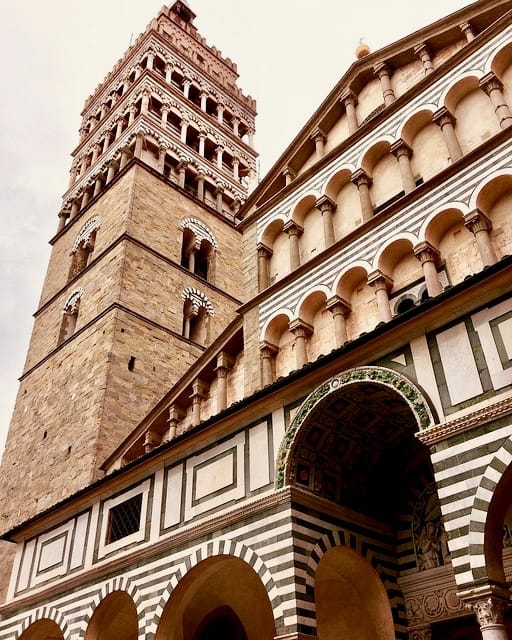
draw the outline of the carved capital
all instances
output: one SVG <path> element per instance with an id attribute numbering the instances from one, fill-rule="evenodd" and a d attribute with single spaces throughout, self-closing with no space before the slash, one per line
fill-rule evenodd
<path id="1" fill-rule="evenodd" d="M 351 175 L 351 180 L 358 188 L 362 185 L 371 186 L 372 182 L 372 178 L 368 175 L 364 169 L 360 168 Z"/>
<path id="2" fill-rule="evenodd" d="M 294 220 L 290 220 L 283 225 L 283 230 L 287 235 L 292 236 L 294 235 L 299 236 L 302 234 L 304 230 L 302 226 L 298 225 Z"/>
<path id="3" fill-rule="evenodd" d="M 392 279 L 379 270 L 376 270 L 368 275 L 368 285 L 375 287 L 376 290 L 382 289 L 386 289 L 388 292 L 392 287 L 393 283 Z"/>
<path id="4" fill-rule="evenodd" d="M 474 234 L 480 231 L 487 231 L 489 232 L 492 228 L 492 223 L 490 219 L 482 212 L 478 209 L 476 209 L 469 213 L 464 216 L 464 225 Z"/>
<path id="5" fill-rule="evenodd" d="M 260 344 L 260 352 L 263 358 L 271 358 L 275 356 L 279 351 L 279 347 L 267 341 L 261 341 Z"/>
<path id="6" fill-rule="evenodd" d="M 503 84 L 495 74 L 491 71 L 481 78 L 479 82 L 479 85 L 485 92 L 488 96 L 492 91 L 496 90 L 503 91 Z"/>
<path id="7" fill-rule="evenodd" d="M 343 92 L 340 97 L 340 103 L 341 101 L 345 107 L 348 104 L 353 104 L 351 105 L 356 106 L 358 101 L 357 95 L 350 89 L 346 88 Z"/>
<path id="8" fill-rule="evenodd" d="M 504 625 L 504 614 L 506 603 L 503 599 L 489 596 L 483 599 L 467 602 L 465 603 L 467 608 L 471 609 L 475 614 L 481 628 L 484 628 L 488 626 L 500 625 Z"/>
<path id="9" fill-rule="evenodd" d="M 325 304 L 326 308 L 333 314 L 333 316 L 340 314 L 344 316 L 348 315 L 351 310 L 351 304 L 339 296 L 335 295 L 328 299 Z"/>
<path id="10" fill-rule="evenodd" d="M 312 334 L 314 330 L 314 327 L 300 318 L 296 318 L 289 323 L 289 329 L 292 334 L 296 337 L 306 337 Z"/>
<path id="11" fill-rule="evenodd" d="M 257 245 L 257 251 L 258 257 L 270 258 L 273 254 L 273 250 L 263 243 L 259 242 Z"/>
<path id="12" fill-rule="evenodd" d="M 374 67 L 374 73 L 380 78 L 385 77 L 389 77 L 390 75 L 390 69 L 389 67 L 386 63 L 382 62 L 377 64 Z"/>
<path id="13" fill-rule="evenodd" d="M 193 401 L 202 399 L 208 396 L 209 388 L 209 384 L 205 382 L 199 378 L 198 378 L 192 382 L 192 393 L 190 397 Z"/>
<path id="14" fill-rule="evenodd" d="M 447 124 L 451 124 L 453 126 L 457 120 L 454 116 L 447 108 L 443 106 L 438 110 L 434 113 L 432 117 L 434 122 L 440 126 L 441 128 Z"/>
<path id="15" fill-rule="evenodd" d="M 432 245 L 428 242 L 424 241 L 415 246 L 413 250 L 416 257 L 422 265 L 426 262 L 433 262 L 436 264 L 438 263 L 440 258 L 440 254 L 438 250 Z"/>
<path id="16" fill-rule="evenodd" d="M 390 151 L 397 159 L 402 156 L 411 157 L 412 153 L 412 149 L 404 140 L 400 138 L 391 145 Z"/>
<path id="17" fill-rule="evenodd" d="M 327 138 L 325 133 L 324 133 L 320 127 L 317 127 L 313 132 L 311 136 L 311 139 L 315 142 L 320 141 L 325 142 Z"/>
<path id="18" fill-rule="evenodd" d="M 323 213 L 325 211 L 329 211 L 333 213 L 336 210 L 337 206 L 335 202 L 332 199 L 325 195 L 322 195 L 315 203 L 315 208 L 316 208 Z"/>

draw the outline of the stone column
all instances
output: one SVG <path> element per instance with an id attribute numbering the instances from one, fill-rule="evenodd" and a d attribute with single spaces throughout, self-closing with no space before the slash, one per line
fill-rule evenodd
<path id="1" fill-rule="evenodd" d="M 262 291 L 270 285 L 270 274 L 269 270 L 270 264 L 270 259 L 273 253 L 272 249 L 261 242 L 257 244 L 258 268 L 258 290 Z"/>
<path id="2" fill-rule="evenodd" d="M 162 174 L 164 173 L 165 163 L 165 159 L 167 151 L 167 144 L 160 144 L 159 147 L 159 154 L 157 162 L 157 171 Z"/>
<path id="3" fill-rule="evenodd" d="M 200 172 L 197 176 L 197 196 L 199 200 L 203 202 L 204 200 L 204 194 L 205 176 L 204 174 Z"/>
<path id="4" fill-rule="evenodd" d="M 260 343 L 260 350 L 262 374 L 262 386 L 266 386 L 272 384 L 273 380 L 273 361 L 279 350 L 277 346 L 268 342 L 264 341 Z"/>
<path id="5" fill-rule="evenodd" d="M 208 385 L 198 378 L 192 384 L 192 392 L 191 396 L 192 402 L 192 426 L 197 426 L 201 421 L 201 403 L 203 399 L 207 397 L 208 393 Z"/>
<path id="6" fill-rule="evenodd" d="M 183 144 L 186 144 L 188 126 L 189 124 L 187 120 L 183 119 L 181 122 L 181 126 L 180 139 Z"/>
<path id="7" fill-rule="evenodd" d="M 234 157 L 233 160 L 233 178 L 237 181 L 239 181 L 239 166 L 240 162 L 239 158 Z"/>
<path id="8" fill-rule="evenodd" d="M 149 453 L 152 451 L 162 443 L 162 439 L 161 435 L 152 430 L 148 430 L 145 434 L 143 444 L 145 453 Z"/>
<path id="9" fill-rule="evenodd" d="M 352 173 L 351 181 L 357 186 L 359 194 L 361 206 L 362 218 L 363 222 L 365 222 L 372 218 L 374 214 L 370 194 L 370 188 L 372 181 L 371 177 L 361 168 Z"/>
<path id="10" fill-rule="evenodd" d="M 80 203 L 79 199 L 75 198 L 72 203 L 71 208 L 70 216 L 70 220 L 74 219 L 78 214 L 80 209 Z"/>
<path id="11" fill-rule="evenodd" d="M 374 67 L 374 71 L 380 80 L 384 103 L 385 106 L 388 106 L 394 102 L 396 98 L 393 90 L 391 85 L 390 74 L 390 70 L 388 66 L 384 63 L 380 63 Z"/>
<path id="12" fill-rule="evenodd" d="M 368 275 L 368 284 L 374 288 L 377 304 L 379 317 L 379 321 L 383 322 L 387 322 L 392 319 L 391 308 L 390 308 L 388 292 L 392 286 L 392 280 L 379 270 L 376 270 Z"/>
<path id="13" fill-rule="evenodd" d="M 414 254 L 421 264 L 429 297 L 433 297 L 439 295 L 443 290 L 437 269 L 437 264 L 439 263 L 440 257 L 439 251 L 428 242 L 424 241 L 414 247 Z"/>
<path id="14" fill-rule="evenodd" d="M 68 211 L 61 210 L 58 215 L 58 224 L 57 233 L 60 233 L 64 228 L 69 215 Z"/>
<path id="15" fill-rule="evenodd" d="M 152 70 L 153 68 L 154 59 L 155 55 L 153 51 L 148 51 L 146 66 L 146 68 Z"/>
<path id="16" fill-rule="evenodd" d="M 440 127 L 452 162 L 454 162 L 461 158 L 463 154 L 454 128 L 455 122 L 455 118 L 446 107 L 442 107 L 433 114 L 433 121 Z"/>
<path id="17" fill-rule="evenodd" d="M 326 301 L 326 307 L 331 313 L 333 317 L 335 333 L 335 339 L 336 347 L 342 346 L 347 340 L 346 316 L 351 312 L 351 305 L 341 297 L 335 295 Z"/>
<path id="18" fill-rule="evenodd" d="M 115 175 L 118 168 L 118 166 L 117 162 L 113 159 L 114 160 L 111 160 L 108 166 L 107 178 L 106 179 L 106 184 L 109 184 L 113 179 Z"/>
<path id="19" fill-rule="evenodd" d="M 341 95 L 340 100 L 343 104 L 346 113 L 348 126 L 349 135 L 353 134 L 358 130 L 359 126 L 356 113 L 357 97 L 350 89 L 346 89 Z"/>
<path id="20" fill-rule="evenodd" d="M 115 139 L 116 140 L 121 136 L 123 129 L 124 121 L 124 117 L 122 117 L 116 122 Z"/>
<path id="21" fill-rule="evenodd" d="M 80 210 L 84 209 L 87 205 L 89 203 L 90 197 L 90 191 L 88 185 L 83 193 L 83 194 L 81 202 Z"/>
<path id="22" fill-rule="evenodd" d="M 316 158 L 318 160 L 323 157 L 324 153 L 324 145 L 326 140 L 326 136 L 324 132 L 318 127 L 317 127 L 310 138 L 315 142 Z"/>
<path id="23" fill-rule="evenodd" d="M 128 162 L 129 158 L 129 148 L 126 146 L 121 149 L 120 164 L 120 170 L 124 168 Z"/>
<path id="24" fill-rule="evenodd" d="M 283 230 L 289 237 L 290 255 L 290 270 L 292 271 L 299 267 L 300 265 L 299 237 L 303 232 L 303 228 L 292 220 L 290 220 L 284 225 Z"/>
<path id="25" fill-rule="evenodd" d="M 204 112 L 206 112 L 207 107 L 207 103 L 208 93 L 203 88 L 200 93 L 200 109 Z"/>
<path id="26" fill-rule="evenodd" d="M 289 323 L 289 330 L 295 336 L 294 346 L 296 361 L 296 368 L 300 369 L 308 362 L 306 342 L 309 335 L 313 334 L 313 327 L 301 319 L 298 318 Z"/>
<path id="27" fill-rule="evenodd" d="M 488 96 L 493 106 L 499 123 L 501 128 L 504 129 L 512 125 L 512 115 L 503 95 L 503 86 L 500 80 L 495 76 L 493 72 L 489 72 L 480 80 L 479 84 Z"/>
<path id="28" fill-rule="evenodd" d="M 92 147 L 92 153 L 91 166 L 96 162 L 100 154 L 101 150 L 99 143 L 96 142 Z"/>
<path id="29" fill-rule="evenodd" d="M 168 115 L 170 111 L 170 105 L 166 104 L 163 104 L 161 110 L 161 126 L 163 129 L 167 129 Z"/>
<path id="30" fill-rule="evenodd" d="M 68 185 L 68 188 L 71 188 L 74 184 L 76 180 L 77 174 L 77 167 L 76 165 L 72 165 L 70 172 L 70 177 Z"/>
<path id="31" fill-rule="evenodd" d="M 165 66 L 165 81 L 170 85 L 172 81 L 173 65 L 167 62 Z"/>
<path id="32" fill-rule="evenodd" d="M 397 159 L 401 175 L 403 187 L 406 194 L 412 192 L 416 187 L 415 180 L 412 171 L 410 160 L 412 153 L 412 149 L 406 144 L 404 140 L 400 139 L 391 145 L 390 151 Z"/>
<path id="33" fill-rule="evenodd" d="M 239 126 L 240 122 L 239 118 L 235 116 L 234 118 L 233 116 L 233 131 L 234 135 L 238 137 L 239 135 Z"/>
<path id="34" fill-rule="evenodd" d="M 315 206 L 321 213 L 322 217 L 324 242 L 324 248 L 331 246 L 335 241 L 334 226 L 332 217 L 337 207 L 336 203 L 327 196 L 325 195 L 316 201 Z"/>
<path id="35" fill-rule="evenodd" d="M 135 118 L 135 114 L 137 110 L 136 105 L 132 104 L 131 104 L 129 108 L 129 115 L 128 126 L 131 126 L 133 123 Z"/>
<path id="36" fill-rule="evenodd" d="M 217 357 L 216 368 L 215 370 L 217 375 L 217 411 L 220 412 L 227 408 L 227 374 L 233 365 L 233 359 L 227 354 L 225 352 L 221 352 Z"/>
<path id="37" fill-rule="evenodd" d="M 216 162 L 218 170 L 223 168 L 223 158 L 224 146 L 220 145 L 216 147 L 216 155 L 217 153 Z"/>
<path id="38" fill-rule="evenodd" d="M 480 210 L 477 209 L 464 216 L 464 225 L 474 234 L 481 259 L 484 266 L 489 266 L 497 263 L 497 257 L 489 235 L 492 228 L 491 220 Z"/>
<path id="39" fill-rule="evenodd" d="M 168 422 L 169 426 L 168 433 L 168 440 L 172 440 L 176 437 L 177 429 L 178 425 L 183 419 L 185 415 L 184 411 L 176 405 L 171 405 L 169 408 L 169 415 Z"/>
<path id="40" fill-rule="evenodd" d="M 422 43 L 414 47 L 414 53 L 418 56 L 422 63 L 424 69 L 425 75 L 431 74 L 434 70 L 429 48 L 426 44 Z"/>
<path id="41" fill-rule="evenodd" d="M 149 91 L 145 91 L 142 93 L 141 100 L 141 113 L 145 114 L 149 111 L 150 93 Z"/>
<path id="42" fill-rule="evenodd" d="M 475 39 L 475 35 L 472 28 L 471 23 L 466 21 L 460 24 L 459 27 L 465 36 L 468 43 Z"/>
<path id="43" fill-rule="evenodd" d="M 184 79 L 183 84 L 183 90 L 184 96 L 185 98 L 189 98 L 189 93 L 191 84 L 191 80 L 189 79 Z"/>
<path id="44" fill-rule="evenodd" d="M 185 186 L 186 173 L 186 169 L 188 165 L 187 161 L 183 160 L 181 160 L 177 166 L 178 170 L 178 183 L 181 188 L 184 188 Z"/>
<path id="45" fill-rule="evenodd" d="M 205 153 L 205 141 L 208 135 L 204 132 L 200 132 L 198 138 L 199 136 L 199 149 L 198 151 L 200 156 L 204 157 Z"/>
<path id="46" fill-rule="evenodd" d="M 102 177 L 100 173 L 96 178 L 95 181 L 93 193 L 93 197 L 97 196 L 101 190 L 103 185 L 102 181 Z"/>
<path id="47" fill-rule="evenodd" d="M 105 135 L 103 142 L 102 151 L 100 152 L 104 153 L 106 152 L 109 146 L 111 131 L 107 131 L 106 130 Z"/>
<path id="48" fill-rule="evenodd" d="M 253 128 L 249 127 L 247 131 L 248 136 L 248 140 L 249 146 L 254 147 L 254 136 L 255 132 Z"/>
<path id="49" fill-rule="evenodd" d="M 471 602 L 467 602 L 466 606 L 474 612 L 480 627 L 483 640 L 508 640 L 508 635 L 505 624 L 504 612 L 508 601 L 508 593 L 506 599 L 492 595 Z"/>
<path id="50" fill-rule="evenodd" d="M 143 147 L 145 138 L 143 133 L 140 132 L 136 134 L 136 138 L 134 152 L 134 157 L 138 159 L 140 159 L 142 156 Z"/>
<path id="51" fill-rule="evenodd" d="M 295 172 L 289 167 L 285 167 L 287 168 L 283 171 L 283 174 L 285 178 L 285 186 L 289 185 L 293 180 L 296 176 Z"/>
<path id="52" fill-rule="evenodd" d="M 134 80 L 137 80 L 141 75 L 143 71 L 141 64 L 137 64 L 135 67 L 134 72 Z"/>
<path id="53" fill-rule="evenodd" d="M 218 183 L 217 183 L 215 191 L 216 199 L 216 208 L 217 212 L 222 214 L 223 212 L 223 198 L 224 188 L 222 184 Z"/>
<path id="54" fill-rule="evenodd" d="M 223 106 L 221 103 L 218 103 L 217 106 L 217 119 L 220 124 L 223 124 L 224 104 Z"/>

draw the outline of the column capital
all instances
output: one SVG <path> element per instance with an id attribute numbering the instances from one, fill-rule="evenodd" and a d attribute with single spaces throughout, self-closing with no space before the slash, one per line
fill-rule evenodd
<path id="1" fill-rule="evenodd" d="M 404 140 L 400 138 L 393 143 L 390 148 L 390 152 L 397 158 L 404 155 L 410 158 L 412 154 L 412 149 Z"/>
<path id="2" fill-rule="evenodd" d="M 330 298 L 326 300 L 325 307 L 334 315 L 340 313 L 345 316 L 349 314 L 352 308 L 350 303 L 345 300 L 337 295 L 335 295 Z"/>
<path id="3" fill-rule="evenodd" d="M 432 630 L 430 624 L 425 624 L 417 626 L 408 628 L 408 640 L 431 640 L 432 636 Z"/>
<path id="4" fill-rule="evenodd" d="M 299 225 L 293 220 L 288 220 L 283 227 L 283 231 L 289 235 L 295 235 L 300 236 L 303 232 L 304 231 L 303 227 Z"/>
<path id="5" fill-rule="evenodd" d="M 217 355 L 216 362 L 216 371 L 218 372 L 222 369 L 226 371 L 232 368 L 234 363 L 234 358 L 225 352 L 223 351 Z"/>
<path id="6" fill-rule="evenodd" d="M 488 96 L 491 91 L 496 90 L 503 91 L 503 85 L 499 78 L 491 71 L 481 78 L 479 82 L 479 85 L 485 92 Z"/>
<path id="7" fill-rule="evenodd" d="M 300 318 L 296 318 L 289 323 L 289 328 L 290 332 L 294 334 L 294 336 L 299 337 L 306 337 L 312 334 L 314 330 L 313 326 Z"/>
<path id="8" fill-rule="evenodd" d="M 392 288 L 393 284 L 393 280 L 386 275 L 378 269 L 369 274 L 367 279 L 368 285 L 373 286 L 377 289 L 385 289 L 388 291 Z"/>
<path id="9" fill-rule="evenodd" d="M 282 172 L 288 185 L 296 176 L 296 174 L 288 165 Z"/>
<path id="10" fill-rule="evenodd" d="M 389 65 L 385 62 L 381 62 L 377 64 L 375 64 L 373 69 L 375 74 L 380 78 L 382 76 L 388 76 L 389 78 L 391 71 Z"/>
<path id="11" fill-rule="evenodd" d="M 504 612 L 508 602 L 508 593 L 507 598 L 490 595 L 481 599 L 470 600 L 464 603 L 466 607 L 474 612 L 481 629 L 504 624 Z"/>
<path id="12" fill-rule="evenodd" d="M 322 212 L 327 211 L 334 213 L 337 207 L 337 205 L 331 198 L 326 195 L 322 195 L 315 203 L 315 208 Z"/>
<path id="13" fill-rule="evenodd" d="M 427 44 L 423 43 L 419 43 L 418 45 L 414 46 L 413 50 L 415 54 L 421 58 L 422 55 L 428 55 L 430 59 L 431 52 L 430 49 Z"/>
<path id="14" fill-rule="evenodd" d="M 263 357 L 274 357 L 279 351 L 279 347 L 276 345 L 267 341 L 261 341 L 259 347 L 261 353 Z"/>
<path id="15" fill-rule="evenodd" d="M 191 399 L 197 398 L 201 399 L 207 397 L 209 390 L 209 384 L 197 377 L 192 383 L 192 393 L 190 396 Z"/>
<path id="16" fill-rule="evenodd" d="M 340 96 L 339 100 L 345 105 L 350 102 L 353 106 L 357 105 L 358 101 L 358 96 L 349 88 L 348 88 L 344 90 Z"/>
<path id="17" fill-rule="evenodd" d="M 363 184 L 365 184 L 370 187 L 372 183 L 372 179 L 366 172 L 363 168 L 359 168 L 353 173 L 351 177 L 351 181 L 358 187 Z"/>
<path id="18" fill-rule="evenodd" d="M 435 123 L 442 127 L 446 124 L 451 124 L 452 126 L 455 124 L 456 120 L 455 116 L 444 106 L 433 113 L 432 118 Z"/>
<path id="19" fill-rule="evenodd" d="M 311 135 L 311 138 L 315 143 L 320 140 L 320 141 L 325 142 L 327 138 L 326 134 L 324 132 L 320 127 L 316 127 Z"/>
<path id="20" fill-rule="evenodd" d="M 144 438 L 143 444 L 145 452 L 148 453 L 152 451 L 162 443 L 162 438 L 161 434 L 155 432 L 150 429 L 145 433 Z"/>
<path id="21" fill-rule="evenodd" d="M 465 35 L 468 42 L 474 39 L 475 36 L 473 30 L 471 23 L 469 21 L 465 21 L 458 25 L 463 34 Z"/>
<path id="22" fill-rule="evenodd" d="M 432 245 L 428 241 L 423 241 L 415 246 L 413 249 L 414 254 L 421 264 L 423 264 L 426 262 L 433 262 L 436 264 L 440 261 L 440 254 L 438 250 Z"/>
<path id="23" fill-rule="evenodd" d="M 492 223 L 490 219 L 482 212 L 478 209 L 476 209 L 469 213 L 464 216 L 464 225 L 474 234 L 482 230 L 486 231 L 490 231 L 492 228 Z"/>
<path id="24" fill-rule="evenodd" d="M 259 242 L 258 244 L 257 242 L 257 252 L 259 257 L 262 256 L 260 257 L 270 258 L 273 254 L 273 250 L 263 243 Z"/>

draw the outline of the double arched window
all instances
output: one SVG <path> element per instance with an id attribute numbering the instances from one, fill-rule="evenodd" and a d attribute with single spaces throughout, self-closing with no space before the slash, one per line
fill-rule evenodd
<path id="1" fill-rule="evenodd" d="M 181 265 L 199 277 L 210 282 L 214 282 L 215 270 L 215 255 L 218 248 L 217 242 L 210 230 L 204 223 L 195 218 L 187 218 L 181 222 L 180 228 L 183 232 L 181 256 Z"/>
<path id="2" fill-rule="evenodd" d="M 97 231 L 100 225 L 100 219 L 97 215 L 87 221 L 82 228 L 76 238 L 71 253 L 72 259 L 68 279 L 71 280 L 84 270 L 90 262 L 96 239 Z"/>

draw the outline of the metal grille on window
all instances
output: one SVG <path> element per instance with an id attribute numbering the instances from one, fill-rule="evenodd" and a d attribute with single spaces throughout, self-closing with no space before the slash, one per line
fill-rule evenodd
<path id="1" fill-rule="evenodd" d="M 141 493 L 110 509 L 106 544 L 112 543 L 136 532 L 140 530 L 140 523 L 142 503 L 142 493 Z"/>

